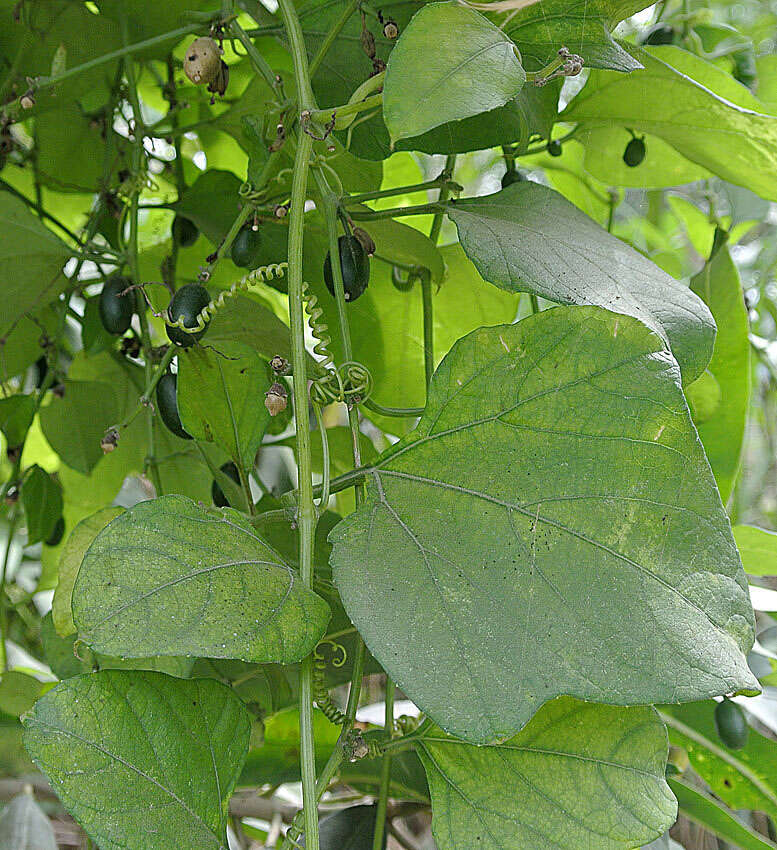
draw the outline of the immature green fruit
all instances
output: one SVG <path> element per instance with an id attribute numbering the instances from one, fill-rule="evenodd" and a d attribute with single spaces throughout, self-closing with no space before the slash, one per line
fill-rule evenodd
<path id="1" fill-rule="evenodd" d="M 105 330 L 112 334 L 121 335 L 125 333 L 130 326 L 135 304 L 135 297 L 134 292 L 122 293 L 131 285 L 131 281 L 124 277 L 113 277 L 105 282 L 99 301 L 99 314 Z"/>
<path id="2" fill-rule="evenodd" d="M 57 546 L 63 539 L 65 528 L 65 524 L 63 516 L 60 516 L 55 525 L 51 533 L 45 542 L 46 545 L 52 547 Z"/>
<path id="3" fill-rule="evenodd" d="M 208 37 L 201 37 L 194 40 L 186 52 L 183 62 L 184 71 L 189 80 L 195 84 L 211 83 L 219 74 L 221 70 L 221 59 L 222 51 L 216 41 Z"/>
<path id="4" fill-rule="evenodd" d="M 217 481 L 215 479 L 212 483 L 211 492 L 213 503 L 218 507 L 228 507 L 229 503 Z M 238 469 L 235 463 L 231 461 L 224 464 L 220 467 L 220 471 L 225 474 L 237 484 L 240 484 L 240 478 Z"/>
<path id="5" fill-rule="evenodd" d="M 370 273 L 369 258 L 361 242 L 354 236 L 344 236 L 338 238 L 338 246 L 346 301 L 354 301 L 367 289 Z M 327 288 L 333 296 L 335 292 L 331 259 L 331 253 L 328 251 L 324 264 L 324 278 Z"/>
<path id="6" fill-rule="evenodd" d="M 157 409 L 165 426 L 174 434 L 183 439 L 193 439 L 183 427 L 180 417 L 177 401 L 177 375 L 168 372 L 160 379 L 156 389 L 156 397 Z"/>
<path id="7" fill-rule="evenodd" d="M 239 267 L 253 270 L 260 265 L 262 240 L 260 232 L 250 227 L 241 230 L 237 235 L 231 245 L 230 254 L 233 263 Z"/>
<path id="8" fill-rule="evenodd" d="M 524 181 L 525 179 L 522 173 L 516 170 L 509 170 L 501 177 L 501 185 L 503 189 L 515 183 Z"/>
<path id="9" fill-rule="evenodd" d="M 630 140 L 625 149 L 623 156 L 623 160 L 628 167 L 637 167 L 644 161 L 646 153 L 646 146 L 643 138 L 634 137 Z"/>
<path id="10" fill-rule="evenodd" d="M 549 154 L 554 157 L 560 157 L 562 154 L 562 143 L 558 140 L 550 140 L 547 145 L 547 150 Z"/>
<path id="11" fill-rule="evenodd" d="M 179 289 L 173 297 L 168 308 L 168 314 L 171 321 L 176 322 L 180 317 L 186 327 L 196 327 L 199 314 L 210 302 L 210 297 L 205 287 L 199 284 L 187 284 Z M 189 347 L 202 337 L 207 330 L 207 326 L 201 330 L 193 333 L 187 333 L 181 329 L 167 324 L 167 333 L 170 341 L 184 348 Z"/>
<path id="12" fill-rule="evenodd" d="M 749 728 L 743 711 L 740 706 L 726 698 L 716 705 L 714 716 L 715 725 L 719 738 L 727 748 L 736 750 L 741 749 L 746 745 L 749 734 Z"/>
<path id="13" fill-rule="evenodd" d="M 175 242 L 182 247 L 189 247 L 195 243 L 199 235 L 199 230 L 192 220 L 180 215 L 176 215 L 173 221 L 172 228 L 172 235 Z"/>

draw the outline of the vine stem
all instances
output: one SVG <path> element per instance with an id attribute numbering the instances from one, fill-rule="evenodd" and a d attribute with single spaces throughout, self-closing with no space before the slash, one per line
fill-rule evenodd
<path id="1" fill-rule="evenodd" d="M 7 572 L 13 540 L 18 520 L 19 512 L 17 508 L 10 517 L 5 548 L 4 549 L 2 565 L 0 573 L 0 672 L 5 672 L 7 668 L 7 651 L 6 646 L 8 621 L 5 591 Z"/>
<path id="2" fill-rule="evenodd" d="M 376 818 L 373 839 L 373 850 L 383 850 L 387 808 L 390 786 L 392 759 L 391 753 L 384 753 L 381 768 L 380 784 L 376 810 Z M 385 701 L 384 730 L 389 738 L 393 737 L 394 729 L 394 709 L 395 683 L 387 676 L 385 688 Z"/>
<path id="3" fill-rule="evenodd" d="M 300 574 L 303 585 L 312 588 L 313 568 L 312 561 L 314 536 L 317 519 L 313 495 L 310 427 L 308 412 L 307 368 L 304 338 L 305 324 L 303 298 L 303 261 L 304 211 L 313 138 L 301 131 L 298 138 L 294 165 L 289 216 L 288 259 L 289 308 L 292 343 L 293 394 L 295 415 L 299 489 L 298 517 Z M 313 726 L 313 658 L 311 653 L 302 661 L 300 675 L 300 743 L 303 807 L 306 847 L 310 850 L 319 850 L 319 836 L 316 785 L 316 771 Z M 310 110 L 316 108 L 309 77 L 307 54 L 298 16 L 292 0 L 280 0 L 279 8 L 290 44 L 294 65 L 300 110 Z"/>
<path id="4" fill-rule="evenodd" d="M 124 61 L 128 87 L 128 95 L 133 113 L 133 137 L 132 172 L 136 180 L 142 169 L 144 128 L 133 62 L 131 58 Z M 140 276 L 138 256 L 138 229 L 140 188 L 136 186 L 130 199 L 128 262 L 133 283 L 140 283 Z M 136 294 L 136 310 L 139 319 L 144 360 L 144 366 L 146 385 L 150 385 L 153 379 L 152 346 L 146 307 L 142 293 L 138 290 Z M 154 410 L 149 405 L 147 412 L 148 453 L 146 461 L 157 496 L 163 495 L 162 483 L 155 455 Z M 128 26 L 126 14 L 122 18 L 122 35 L 126 45 L 128 38 Z"/>
<path id="5" fill-rule="evenodd" d="M 449 181 L 444 174 L 434 179 L 416 184 L 381 190 L 343 197 L 341 200 L 345 205 L 351 205 L 360 204 L 364 202 L 400 195 L 409 194 L 430 189 L 441 188 Z"/>
<path id="6" fill-rule="evenodd" d="M 355 209 L 349 211 L 349 217 L 354 220 L 372 220 L 401 217 L 415 215 L 419 215 L 445 213 L 446 207 L 438 201 L 419 205 L 407 207 L 400 207 L 381 210 L 365 210 Z"/>

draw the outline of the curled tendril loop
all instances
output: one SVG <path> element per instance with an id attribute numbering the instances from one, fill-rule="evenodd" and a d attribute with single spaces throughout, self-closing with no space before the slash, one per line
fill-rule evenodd
<path id="1" fill-rule="evenodd" d="M 288 267 L 286 261 L 278 264 L 272 264 L 255 269 L 235 283 L 232 287 L 221 292 L 205 306 L 197 316 L 194 325 L 185 325 L 181 316 L 174 323 L 166 316 L 166 321 L 169 326 L 177 328 L 186 333 L 192 334 L 203 331 L 215 313 L 223 306 L 227 299 L 259 282 L 265 282 L 284 275 Z"/>
<path id="2" fill-rule="evenodd" d="M 344 646 L 328 639 L 324 639 L 315 647 L 313 655 L 313 690 L 316 703 L 324 715 L 335 725 L 343 725 L 347 716 L 331 702 L 325 678 L 327 663 L 326 659 L 320 649 L 325 645 L 330 645 L 333 651 L 332 666 L 339 669 L 344 665 L 347 658 L 347 652 Z"/>

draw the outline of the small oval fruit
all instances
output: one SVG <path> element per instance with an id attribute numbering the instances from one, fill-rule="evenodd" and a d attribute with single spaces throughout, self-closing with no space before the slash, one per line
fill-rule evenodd
<path id="1" fill-rule="evenodd" d="M 134 291 L 121 295 L 131 284 L 130 280 L 124 277 L 116 276 L 108 279 L 104 285 L 99 300 L 99 312 L 102 324 L 106 331 L 115 335 L 123 335 L 130 326 L 135 306 L 135 300 Z"/>
<path id="2" fill-rule="evenodd" d="M 183 439 L 193 439 L 183 428 L 178 408 L 177 399 L 177 375 L 167 372 L 158 382 L 156 392 L 157 409 L 164 424 L 175 435 Z"/>
<path id="3" fill-rule="evenodd" d="M 228 507 L 229 503 L 217 481 L 215 479 L 212 483 L 211 492 L 213 503 L 218 507 Z M 234 462 L 230 461 L 220 466 L 220 471 L 233 480 L 236 484 L 240 484 L 240 478 L 238 468 Z"/>
<path id="4" fill-rule="evenodd" d="M 239 267 L 253 270 L 260 265 L 262 240 L 261 235 L 258 230 L 254 231 L 252 227 L 248 227 L 241 230 L 233 240 L 230 251 L 230 255 L 233 263 Z"/>
<path id="5" fill-rule="evenodd" d="M 199 284 L 186 284 L 177 291 L 173 297 L 168 308 L 169 319 L 176 322 L 180 317 L 186 327 L 196 327 L 199 314 L 210 302 L 210 296 L 205 288 Z M 207 325 L 202 330 L 192 333 L 187 333 L 181 329 L 167 324 L 167 333 L 170 341 L 184 348 L 189 347 L 202 337 L 207 329 Z"/>
<path id="6" fill-rule="evenodd" d="M 361 242 L 356 237 L 343 235 L 338 238 L 338 246 L 346 301 L 355 301 L 367 288 L 369 281 L 370 267 L 369 258 Z M 330 252 L 328 252 L 324 263 L 324 280 L 330 294 L 334 295 L 334 282 Z"/>
<path id="7" fill-rule="evenodd" d="M 187 50 L 183 62 L 183 68 L 186 75 L 191 82 L 198 85 L 212 82 L 219 74 L 221 70 L 221 61 L 222 50 L 214 39 L 207 37 L 199 37 L 193 41 Z"/>
<path id="8" fill-rule="evenodd" d="M 175 242 L 182 247 L 189 247 L 195 243 L 199 235 L 199 230 L 195 223 L 189 219 L 180 215 L 176 215 L 173 221 L 172 228 L 172 235 Z"/>
<path id="9" fill-rule="evenodd" d="M 547 151 L 550 156 L 556 157 L 560 157 L 562 154 L 562 143 L 558 140 L 552 140 L 547 143 Z"/>
<path id="10" fill-rule="evenodd" d="M 623 159 L 626 165 L 633 168 L 638 166 L 644 161 L 646 153 L 646 146 L 643 138 L 639 137 L 634 137 L 629 142 L 624 150 Z"/>
<path id="11" fill-rule="evenodd" d="M 725 699 L 716 705 L 714 716 L 716 731 L 721 741 L 727 748 L 736 750 L 741 749 L 746 745 L 749 734 L 749 727 L 743 711 L 739 705 L 727 698 Z"/>
<path id="12" fill-rule="evenodd" d="M 505 172 L 501 179 L 501 185 L 503 189 L 515 183 L 522 182 L 526 179 L 522 173 L 516 170 L 512 169 Z"/>
<path id="13" fill-rule="evenodd" d="M 45 541 L 45 545 L 52 547 L 57 546 L 62 540 L 64 535 L 65 527 L 64 517 L 60 515 L 50 535 Z"/>

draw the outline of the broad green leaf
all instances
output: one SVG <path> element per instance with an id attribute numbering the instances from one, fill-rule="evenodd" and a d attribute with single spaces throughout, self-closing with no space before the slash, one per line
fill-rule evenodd
<path id="1" fill-rule="evenodd" d="M 242 768 L 248 746 L 249 718 L 241 701 L 226 687 L 212 680 L 182 680 L 151 672 L 103 671 L 66 680 L 39 700 L 24 721 L 24 744 L 38 767 L 46 774 L 61 801 L 102 850 L 169 850 L 174 847 L 226 850 L 226 805 Z"/>
<path id="2" fill-rule="evenodd" d="M 721 387 L 712 373 L 708 368 L 692 383 L 684 388 L 686 399 L 694 421 L 697 426 L 711 419 L 715 414 L 721 403 L 722 397 Z"/>
<path id="3" fill-rule="evenodd" d="M 618 705 L 689 700 L 759 688 L 743 657 L 754 641 L 753 616 L 740 560 L 708 465 L 681 394 L 678 368 L 657 335 L 636 320 L 594 308 L 558 307 L 511 325 L 480 329 L 457 343 L 435 373 L 426 410 L 416 430 L 383 454 L 368 475 L 366 501 L 331 532 L 333 574 L 346 610 L 373 654 L 410 699 L 447 731 L 477 743 L 515 734 L 545 702 L 563 694 Z"/>
<path id="4" fill-rule="evenodd" d="M 322 636 L 329 617 L 328 605 L 301 584 L 298 576 L 235 510 L 207 511 L 183 496 L 167 496 L 136 505 L 108 525 L 89 546 L 78 574 L 72 596 L 73 618 L 82 639 L 98 652 L 125 657 L 165 655 L 196 656 L 288 663 L 306 656 Z"/>
<path id="5" fill-rule="evenodd" d="M 623 708 L 586 704 L 564 697 L 545 706 L 522 732 L 504 743 L 479 748 L 434 732 L 420 740 L 419 754 L 427 772 L 432 798 L 433 830 L 438 847 L 448 850 L 576 850 L 626 850 L 657 837 L 674 822 L 677 806 L 665 780 L 666 732 L 653 708 Z"/>
<path id="6" fill-rule="evenodd" d="M 456 121 L 503 106 L 520 92 L 526 78 L 516 46 L 502 31 L 476 11 L 453 2 L 428 3 L 413 18 L 391 52 L 386 71 L 383 106 L 384 120 L 393 141 L 419 135 L 450 121 Z"/>
<path id="7" fill-rule="evenodd" d="M 0 846 L 14 850 L 57 850 L 57 842 L 51 822 L 35 801 L 31 793 L 23 792 L 12 799 L 3 810 L 0 816 Z"/>
<path id="8" fill-rule="evenodd" d="M 62 269 L 70 253 L 66 245 L 44 226 L 20 200 L 0 190 L 0 228 L 3 234 L 3 241 L 0 250 L 0 277 L 4 282 L 4 306 L 2 319 L 0 323 L 0 335 L 9 334 L 23 314 L 42 307 L 56 297 L 64 288 L 67 282 L 62 273 Z"/>
<path id="9" fill-rule="evenodd" d="M 26 472 L 22 487 L 22 498 L 24 506 L 28 543 L 33 544 L 47 539 L 51 534 L 58 520 L 62 515 L 63 504 L 62 489 L 59 485 L 44 469 L 36 465 Z"/>
<path id="10" fill-rule="evenodd" d="M 678 778 L 670 778 L 668 782 L 671 789 L 677 798 L 681 814 L 698 824 L 705 829 L 741 850 L 774 850 L 777 845 L 742 823 L 735 814 L 724 806 L 710 794 Z"/>
<path id="11" fill-rule="evenodd" d="M 507 19 L 504 29 L 520 48 L 526 66 L 536 71 L 553 60 L 561 46 L 565 46 L 571 51 L 582 55 L 587 68 L 609 68 L 619 71 L 632 71 L 640 67 L 639 63 L 616 43 L 610 34 L 619 22 L 650 5 L 646 0 L 575 0 L 571 3 L 564 0 L 541 0 L 522 9 Z"/>
<path id="12" fill-rule="evenodd" d="M 264 723 L 264 735 L 260 745 L 250 751 L 240 778 L 240 786 L 269 785 L 300 781 L 300 726 L 298 708 L 288 708 L 266 719 Z M 316 764 L 321 770 L 337 741 L 340 731 L 320 711 L 315 710 L 313 716 Z"/>
<path id="13" fill-rule="evenodd" d="M 175 207 L 177 213 L 183 215 L 193 221 L 211 242 L 218 245 L 227 233 L 235 219 L 239 210 L 238 204 L 241 181 L 230 171 L 210 169 L 198 177 L 196 181 L 189 187 Z"/>
<path id="14" fill-rule="evenodd" d="M 721 246 L 699 274 L 692 280 L 691 288 L 709 307 L 718 328 L 712 358 L 708 367 L 720 390 L 720 401 L 711 417 L 696 425 L 717 482 L 722 501 L 726 504 L 732 491 L 739 469 L 749 405 L 751 371 L 748 311 L 745 303 L 739 274 L 727 247 Z"/>
<path id="15" fill-rule="evenodd" d="M 49 405 L 41 410 L 40 417 L 43 432 L 48 442 L 64 463 L 87 476 L 103 456 L 101 441 L 107 429 L 119 421 L 120 402 L 113 384 L 102 381 L 67 380 L 64 385 L 64 398 L 54 398 Z"/>
<path id="16" fill-rule="evenodd" d="M 373 842 L 376 818 L 376 804 L 363 804 L 345 808 L 328 815 L 323 818 L 320 823 L 320 838 L 319 842 L 320 850 L 373 850 Z M 302 848 L 307 846 L 303 836 L 301 843 Z"/>
<path id="17" fill-rule="evenodd" d="M 256 454 L 270 419 L 270 415 L 264 403 L 264 394 L 271 384 L 267 363 L 260 358 L 253 349 L 242 343 L 221 340 L 217 351 L 203 346 L 193 346 L 180 352 L 178 356 L 179 370 L 177 388 L 178 409 L 185 430 L 196 439 L 216 443 L 227 452 L 242 469 L 252 468 Z"/>
<path id="18" fill-rule="evenodd" d="M 16 394 L 0 400 L 0 429 L 7 440 L 7 447 L 17 447 L 23 445 L 25 438 L 34 418 L 36 407 L 35 398 L 31 395 Z"/>
<path id="19" fill-rule="evenodd" d="M 734 538 L 740 553 L 745 572 L 751 575 L 762 576 L 772 576 L 777 575 L 777 532 L 767 530 L 753 526 L 745 525 L 738 525 L 733 528 Z"/>
<path id="20" fill-rule="evenodd" d="M 676 47 L 665 46 L 646 49 L 632 48 L 632 53 L 645 67 L 626 76 L 604 71 L 594 72 L 580 94 L 571 101 L 562 115 L 562 120 L 579 123 L 585 127 L 616 126 L 626 127 L 660 137 L 688 159 L 730 182 L 744 186 L 766 199 L 777 200 L 777 117 L 766 114 L 766 109 L 749 91 L 713 65 Z"/>
<path id="21" fill-rule="evenodd" d="M 85 518 L 74 527 L 67 539 L 61 553 L 58 570 L 58 580 L 54 593 L 52 608 L 53 623 L 58 633 L 64 637 L 74 633 L 76 629 L 72 616 L 71 604 L 73 588 L 85 553 L 99 532 L 109 523 L 123 512 L 123 508 L 111 506 L 103 509 Z"/>
<path id="22" fill-rule="evenodd" d="M 4 381 L 17 375 L 44 355 L 43 349 L 41 345 L 41 324 L 50 334 L 59 324 L 51 308 L 45 308 L 38 312 L 34 322 L 31 318 L 23 317 L 14 325 L 12 330 L 5 332 L 0 339 L 0 377 Z"/>
<path id="23" fill-rule="evenodd" d="M 734 751 L 724 746 L 717 733 L 714 719 L 715 701 L 705 701 L 678 706 L 668 706 L 661 709 L 663 719 L 668 728 L 670 743 L 686 750 L 693 768 L 704 780 L 715 794 L 731 808 L 760 810 L 772 817 L 777 817 L 777 743 L 750 729 L 747 743 L 744 748 Z"/>
<path id="24" fill-rule="evenodd" d="M 26 673 L 16 670 L 3 673 L 0 677 L 0 711 L 13 716 L 20 716 L 29 710 L 37 699 L 41 692 L 42 684 L 38 679 Z"/>
<path id="25" fill-rule="evenodd" d="M 637 318 L 668 341 L 682 371 L 684 383 L 692 381 L 703 371 L 711 357 L 715 333 L 714 322 L 706 305 L 685 286 L 671 277 L 645 257 L 607 232 L 555 192 L 534 182 L 526 181 L 511 186 L 493 195 L 448 203 L 447 211 L 457 227 L 462 246 L 485 280 L 510 291 L 530 291 L 550 300 L 567 304 L 591 304 Z"/>
<path id="26" fill-rule="evenodd" d="M 428 237 L 414 228 L 392 219 L 378 219 L 361 224 L 363 229 L 367 231 L 375 242 L 377 256 L 387 261 L 408 265 L 419 265 L 429 270 L 436 286 L 441 285 L 445 272 L 445 266 L 441 252 Z"/>

